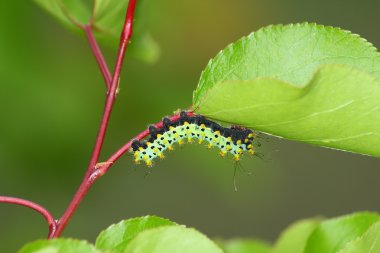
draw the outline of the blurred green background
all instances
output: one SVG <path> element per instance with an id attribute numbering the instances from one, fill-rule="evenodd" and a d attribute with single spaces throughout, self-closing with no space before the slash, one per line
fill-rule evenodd
<path id="1" fill-rule="evenodd" d="M 236 181 L 239 191 L 234 191 L 234 165 L 230 160 L 218 158 L 215 151 L 209 151 L 197 145 L 187 145 L 173 152 L 151 169 L 134 165 L 127 154 L 100 180 L 94 185 L 64 232 L 64 236 L 93 240 L 100 231 L 113 223 L 125 218 L 153 214 L 196 228 L 211 237 L 256 237 L 271 241 L 290 223 L 298 219 L 317 215 L 332 216 L 363 210 L 379 211 L 378 193 L 380 189 L 380 159 L 336 151 L 274 138 L 263 137 L 261 150 L 265 159 L 247 158 L 242 161 L 243 169 L 237 171 Z M 70 32 L 31 1 L 7 1 L 0 1 L 0 108 L 1 113 L 0 136 L 0 194 L 21 197 L 34 201 L 46 207 L 57 217 L 62 214 L 83 177 L 92 149 L 102 111 L 105 91 L 102 77 L 84 38 Z M 149 1 L 146 15 L 148 26 L 161 48 L 161 59 L 155 64 L 149 65 L 127 58 L 121 78 L 121 88 L 110 125 L 103 152 L 103 159 L 148 125 L 179 108 L 188 108 L 201 71 L 211 57 L 228 44 L 261 27 L 270 24 L 308 21 L 345 28 L 359 34 L 379 47 L 380 43 L 379 16 L 380 2 L 373 0 L 354 1 L 256 0 L 205 0 L 182 1 Z M 29 209 L 0 204 L 0 252 L 13 252 L 26 242 L 47 236 L 47 226 L 41 217 Z M 113 66 L 115 52 L 107 47 L 105 53 L 109 62 Z"/>

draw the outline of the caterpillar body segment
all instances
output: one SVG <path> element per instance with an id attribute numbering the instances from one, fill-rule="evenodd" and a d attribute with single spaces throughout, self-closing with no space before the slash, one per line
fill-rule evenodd
<path id="1" fill-rule="evenodd" d="M 172 121 L 168 118 L 163 118 L 163 127 L 159 129 L 154 126 L 149 126 L 150 136 L 146 141 L 140 141 L 136 140 L 132 142 L 131 149 L 136 163 L 144 162 L 148 166 L 152 166 L 154 158 L 164 158 L 164 150 L 173 150 L 176 143 L 181 145 L 187 142 L 198 142 L 199 144 L 206 143 L 208 148 L 216 147 L 220 149 L 219 153 L 223 158 L 229 154 L 236 160 L 239 160 L 244 153 L 254 154 L 253 140 L 255 135 L 251 130 L 237 127 L 226 128 L 200 115 L 188 116 L 185 112 L 181 112 L 180 117 L 177 121 Z"/>

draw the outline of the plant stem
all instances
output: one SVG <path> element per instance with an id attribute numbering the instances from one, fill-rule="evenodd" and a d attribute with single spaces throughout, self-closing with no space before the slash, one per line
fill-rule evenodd
<path id="1" fill-rule="evenodd" d="M 20 205 L 32 209 L 37 212 L 41 214 L 49 225 L 49 231 L 48 238 L 52 238 L 52 236 L 55 232 L 57 228 L 57 223 L 56 221 L 49 211 L 48 211 L 43 207 L 33 202 L 26 200 L 18 198 L 5 196 L 0 196 L 0 203 L 6 203 Z"/>
<path id="2" fill-rule="evenodd" d="M 125 21 L 122 33 L 121 34 L 120 43 L 115 68 L 109 92 L 107 94 L 103 115 L 90 162 L 85 176 L 80 186 L 66 210 L 58 222 L 57 230 L 53 235 L 53 237 L 57 237 L 61 234 L 71 217 L 86 194 L 93 183 L 95 179 L 90 175 L 92 175 L 100 155 L 109 121 L 113 106 L 115 100 L 119 82 L 120 74 L 127 46 L 130 40 L 132 34 L 132 30 L 136 0 L 129 0 Z"/>
<path id="3" fill-rule="evenodd" d="M 89 44 L 95 57 L 98 64 L 100 70 L 102 74 L 107 88 L 107 93 L 110 89 L 111 84 L 112 80 L 112 77 L 106 62 L 98 44 L 94 36 L 91 25 L 86 25 L 82 27 L 85 32 L 89 43 Z"/>

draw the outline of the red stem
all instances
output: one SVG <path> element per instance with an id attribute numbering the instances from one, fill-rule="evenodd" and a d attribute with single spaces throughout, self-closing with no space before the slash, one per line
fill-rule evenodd
<path id="1" fill-rule="evenodd" d="M 112 80 L 112 77 L 106 62 L 98 44 L 96 40 L 92 31 L 91 25 L 86 25 L 82 27 L 85 32 L 89 43 L 89 44 L 95 57 L 98 64 L 100 70 L 103 76 L 107 89 L 107 93 L 110 89 L 111 84 Z"/>
<path id="2" fill-rule="evenodd" d="M 94 171 L 91 177 L 94 182 L 100 176 L 104 175 L 113 164 L 125 153 L 130 149 L 131 145 L 134 140 L 141 140 L 148 136 L 150 134 L 149 129 L 146 129 L 128 142 L 112 155 L 111 156 L 105 163 L 104 161 L 104 166 L 103 166 L 98 169 Z M 180 116 L 181 115 L 177 114 L 170 117 L 169 118 L 171 122 L 175 122 L 175 121 L 179 120 Z M 154 124 L 156 128 L 162 128 L 163 126 L 163 122 L 161 121 L 155 124 Z M 191 112 L 186 112 L 188 116 L 192 116 L 195 114 Z"/>
<path id="3" fill-rule="evenodd" d="M 57 223 L 56 221 L 49 211 L 48 211 L 43 207 L 33 202 L 26 200 L 14 197 L 0 196 L 0 203 L 6 203 L 20 205 L 32 209 L 37 212 L 41 214 L 49 225 L 49 231 L 48 238 L 52 238 L 52 237 L 55 232 L 57 228 Z"/>
<path id="4" fill-rule="evenodd" d="M 118 87 L 120 74 L 127 46 L 132 34 L 132 30 L 136 0 L 129 0 L 124 26 L 121 35 L 119 48 L 114 72 L 111 84 L 110 89 L 107 95 L 104 111 L 91 159 L 85 176 L 80 186 L 66 210 L 60 219 L 59 218 L 57 229 L 53 236 L 53 237 L 57 237 L 61 234 L 71 217 L 90 188 L 95 179 L 91 176 L 99 159 L 109 121 L 116 95 Z"/>

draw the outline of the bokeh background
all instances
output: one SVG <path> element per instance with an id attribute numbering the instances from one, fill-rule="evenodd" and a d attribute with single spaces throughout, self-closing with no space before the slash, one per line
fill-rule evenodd
<path id="1" fill-rule="evenodd" d="M 265 158 L 247 158 L 242 161 L 243 169 L 237 170 L 236 179 L 238 191 L 234 191 L 234 165 L 230 160 L 219 158 L 215 153 L 197 145 L 188 145 L 169 154 L 151 170 L 133 164 L 130 156 L 126 155 L 100 180 L 94 185 L 69 224 L 64 236 L 85 239 L 92 241 L 101 230 L 122 219 L 150 214 L 158 215 L 197 229 L 211 237 L 257 237 L 272 242 L 286 226 L 297 219 L 321 215 L 329 217 L 361 210 L 380 211 L 380 159 L 341 152 L 275 138 L 263 137 L 261 151 Z M 22 197 L 36 202 L 46 207 L 57 217 L 62 214 L 83 177 L 92 149 L 102 111 L 104 96 L 103 80 L 84 38 L 65 29 L 54 19 L 29 0 L 16 1 L 6 0 L 0 3 L 0 194 Z M 183 1 L 161 0 L 150 1 L 146 16 L 149 28 L 161 47 L 161 58 L 156 64 L 148 65 L 133 59 L 127 59 L 122 73 L 121 88 L 110 125 L 103 152 L 103 159 L 148 125 L 179 108 L 188 108 L 200 74 L 209 59 L 228 44 L 261 27 L 270 24 L 308 21 L 345 28 L 361 35 L 379 47 L 380 43 L 379 15 L 380 1 L 375 0 L 317 1 L 293 0 L 201 0 Z M 0 204 L 0 252 L 14 252 L 26 242 L 47 236 L 47 227 L 43 219 L 32 211 L 21 207 Z M 104 48 L 108 61 L 113 65 L 115 52 L 109 48 Z"/>

